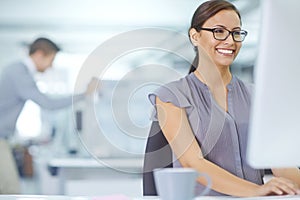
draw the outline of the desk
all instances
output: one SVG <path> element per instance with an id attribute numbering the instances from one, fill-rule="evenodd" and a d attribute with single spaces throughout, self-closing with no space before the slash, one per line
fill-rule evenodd
<path id="1" fill-rule="evenodd" d="M 0 195 L 0 200 L 161 200 L 157 197 L 127 197 L 122 195 L 110 196 L 52 196 L 32 195 Z M 265 197 L 241 198 L 229 197 L 214 197 L 206 196 L 204 197 L 196 198 L 193 200 L 222 200 L 220 199 L 227 200 L 235 200 L 239 199 L 250 200 L 274 200 L 278 199 L 285 200 L 300 200 L 300 196 L 275 196 L 269 197 L 271 196 Z"/>
<path id="2" fill-rule="evenodd" d="M 49 161 L 48 164 L 51 170 L 59 169 L 72 168 L 113 168 L 120 171 L 128 171 L 137 173 L 141 173 L 142 172 L 143 162 L 143 158 L 102 158 L 98 160 L 91 158 L 70 157 L 66 157 L 64 158 L 54 158 Z"/>
<path id="3" fill-rule="evenodd" d="M 63 195 L 106 195 L 115 193 L 138 196 L 142 195 L 142 176 L 143 158 L 102 158 L 98 161 L 92 158 L 67 157 L 69 158 L 54 158 L 49 160 L 47 164 L 48 169 L 52 176 L 58 177 L 59 181 L 59 190 L 56 194 Z"/>

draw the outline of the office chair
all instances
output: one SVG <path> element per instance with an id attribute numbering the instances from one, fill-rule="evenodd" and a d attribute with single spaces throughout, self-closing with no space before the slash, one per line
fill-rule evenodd
<path id="1" fill-rule="evenodd" d="M 146 196 L 156 196 L 157 194 L 153 173 L 154 168 L 171 168 L 173 167 L 172 158 L 172 151 L 157 121 L 153 121 L 150 129 L 149 134 L 146 145 L 145 155 L 144 157 L 143 180 L 143 195 Z"/>

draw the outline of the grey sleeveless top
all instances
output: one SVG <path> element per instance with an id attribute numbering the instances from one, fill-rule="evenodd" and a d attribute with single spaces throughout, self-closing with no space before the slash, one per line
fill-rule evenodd
<path id="1" fill-rule="evenodd" d="M 188 117 L 189 122 L 203 153 L 204 157 L 222 168 L 239 177 L 257 184 L 263 184 L 263 170 L 259 170 L 251 168 L 246 161 L 246 150 L 248 129 L 251 100 L 251 85 L 244 83 L 233 75 L 231 82 L 227 85 L 228 93 L 228 111 L 226 112 L 218 105 L 212 97 L 208 87 L 203 83 L 192 73 L 179 80 L 169 83 L 160 87 L 153 93 L 149 94 L 150 101 L 155 107 L 155 97 L 157 96 L 164 102 L 169 102 L 178 107 L 185 109 Z M 199 194 L 205 188 L 202 184 L 197 184 L 196 189 L 196 194 Z M 173 154 L 174 161 L 172 166 L 176 167 L 182 167 Z M 218 192 L 211 190 L 208 195 L 225 195 Z M 151 119 L 157 121 L 156 110 L 155 108 Z"/>

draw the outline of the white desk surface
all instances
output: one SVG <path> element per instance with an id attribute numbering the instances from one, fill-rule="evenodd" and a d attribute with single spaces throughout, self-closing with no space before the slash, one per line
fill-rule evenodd
<path id="1" fill-rule="evenodd" d="M 142 158 L 100 158 L 98 159 L 90 158 L 70 157 L 66 158 L 55 158 L 51 159 L 48 163 L 48 165 L 52 167 L 69 168 L 78 168 L 82 167 L 93 168 L 101 168 L 109 166 L 111 167 L 132 168 L 142 168 L 144 159 Z"/>
<path id="2" fill-rule="evenodd" d="M 32 195 L 0 195 L 0 200 L 161 200 L 157 197 L 127 197 L 122 195 L 102 196 L 97 197 L 97 196 L 90 197 L 88 196 L 58 196 Z M 222 199 L 231 200 L 243 199 L 248 200 L 273 200 L 278 199 L 287 200 L 300 200 L 300 196 L 273 196 L 261 197 L 245 198 L 225 197 L 214 197 L 206 196 L 204 197 L 200 197 L 193 199 L 196 200 L 218 200 Z"/>

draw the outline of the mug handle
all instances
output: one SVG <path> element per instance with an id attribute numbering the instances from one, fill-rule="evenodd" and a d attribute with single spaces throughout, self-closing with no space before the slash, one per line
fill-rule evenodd
<path id="1" fill-rule="evenodd" d="M 198 172 L 198 177 L 202 177 L 201 176 L 205 177 L 205 178 L 207 181 L 207 185 L 203 191 L 201 192 L 202 193 L 196 196 L 205 196 L 211 189 L 212 184 L 211 179 L 206 173 L 202 173 Z"/>

